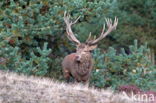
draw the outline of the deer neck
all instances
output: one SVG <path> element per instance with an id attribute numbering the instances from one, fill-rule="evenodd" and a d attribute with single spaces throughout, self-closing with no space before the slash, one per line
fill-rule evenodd
<path id="1" fill-rule="evenodd" d="M 88 74 L 89 70 L 90 72 L 91 61 L 92 57 L 90 52 L 87 53 L 83 55 L 82 56 L 81 61 L 79 62 L 76 61 L 76 71 L 79 75 L 84 76 L 87 74 Z"/>

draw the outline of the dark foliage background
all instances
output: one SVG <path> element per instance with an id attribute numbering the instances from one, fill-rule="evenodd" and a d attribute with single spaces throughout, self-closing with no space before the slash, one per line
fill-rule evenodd
<path id="1" fill-rule="evenodd" d="M 93 36 L 98 36 L 99 35 L 106 17 L 114 19 L 115 15 L 119 19 L 119 23 L 116 31 L 107 36 L 104 40 L 99 43 L 99 49 L 95 50 L 93 53 L 95 60 L 95 65 L 92 77 L 91 84 L 92 85 L 103 88 L 104 87 L 111 87 L 115 88 L 120 85 L 129 84 L 134 84 L 144 89 L 156 89 L 154 86 L 156 74 L 155 66 L 156 42 L 156 0 L 1 0 L 0 5 L 0 69 L 3 69 L 13 71 L 20 73 L 24 73 L 28 75 L 33 75 L 46 76 L 58 79 L 63 80 L 61 68 L 61 62 L 64 56 L 70 53 L 75 51 L 75 46 L 69 41 L 65 35 L 65 25 L 63 19 L 63 15 L 64 11 L 68 11 L 71 15 L 72 19 L 78 18 L 79 14 L 81 17 L 77 24 L 73 26 L 73 30 L 79 40 L 83 42 L 87 37 L 91 31 Z M 137 41 L 134 42 L 135 38 Z M 144 45 L 146 42 L 147 46 Z M 145 73 L 145 68 L 147 70 Z"/>

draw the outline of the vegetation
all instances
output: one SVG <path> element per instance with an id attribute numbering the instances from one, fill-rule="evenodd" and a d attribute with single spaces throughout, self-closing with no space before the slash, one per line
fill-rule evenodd
<path id="1" fill-rule="evenodd" d="M 156 85 L 155 78 L 154 80 L 156 73 L 155 66 L 153 65 L 152 64 L 148 57 L 148 55 L 150 51 L 147 47 L 147 45 L 138 46 L 137 41 L 138 40 L 135 40 L 134 45 L 129 46 L 129 54 L 126 54 L 124 48 L 122 48 L 120 53 L 116 53 L 118 52 L 113 48 L 111 47 L 109 48 L 107 53 L 103 53 L 99 50 L 101 49 L 97 49 L 94 54 L 95 62 L 95 68 L 92 77 L 92 84 L 98 87 L 109 87 L 116 88 L 122 85 L 130 85 L 134 84 L 141 88 L 142 88 L 145 90 L 155 89 L 154 85 Z"/>
<path id="2" fill-rule="evenodd" d="M 115 93 L 113 91 L 109 90 L 102 90 L 100 91 L 96 89 L 92 88 L 85 87 L 84 85 L 78 85 L 72 84 L 74 85 L 62 83 L 58 83 L 47 78 L 42 78 L 31 76 L 32 77 L 27 77 L 23 75 L 18 75 L 14 73 L 6 72 L 8 73 L 0 71 L 0 90 L 1 88 L 0 97 L 0 102 L 3 103 L 72 103 L 76 101 L 78 103 L 139 103 L 134 101 L 131 98 L 123 94 Z"/>
<path id="3" fill-rule="evenodd" d="M 120 85 L 127 84 L 134 84 L 144 89 L 151 89 L 156 90 L 153 83 L 155 83 L 154 78 L 156 78 L 155 62 L 156 46 L 155 47 L 156 41 L 155 29 L 156 27 L 156 1 L 154 0 L 84 0 L 1 0 L 0 5 L 0 69 L 12 71 L 25 74 L 30 75 L 46 76 L 63 80 L 61 68 L 61 63 L 64 56 L 76 50 L 75 48 L 65 35 L 65 24 L 63 20 L 63 15 L 64 11 L 68 11 L 71 15 L 73 19 L 77 18 L 80 14 L 81 17 L 76 25 L 74 25 L 73 30 L 76 35 L 80 41 L 85 41 L 91 31 L 93 36 L 97 36 L 101 30 L 106 16 L 113 19 L 116 15 L 119 19 L 119 23 L 116 31 L 106 37 L 99 45 L 99 49 L 95 50 L 93 53 L 95 60 L 95 70 L 94 68 L 91 84 L 92 85 L 102 88 L 107 87 L 111 87 L 115 88 Z M 136 38 L 139 41 L 132 46 L 131 46 Z M 148 44 L 145 46 L 139 46 L 145 44 L 145 42 Z"/>

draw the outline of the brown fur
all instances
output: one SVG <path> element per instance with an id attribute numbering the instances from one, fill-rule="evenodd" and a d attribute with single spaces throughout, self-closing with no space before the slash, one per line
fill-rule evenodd
<path id="1" fill-rule="evenodd" d="M 81 43 L 83 44 L 81 44 L 77 46 L 77 50 L 76 53 L 73 53 L 66 56 L 63 61 L 62 64 L 64 77 L 65 77 L 68 81 L 71 76 L 74 77 L 75 80 L 79 82 L 83 82 L 88 83 L 93 66 L 92 57 L 92 56 L 90 52 L 92 50 L 96 48 L 96 46 L 89 46 L 85 44 Z"/>
<path id="2" fill-rule="evenodd" d="M 66 56 L 63 61 L 62 63 L 64 76 L 66 79 L 69 79 L 71 75 L 72 76 L 77 80 L 75 81 L 81 82 L 79 81 L 87 82 L 89 79 L 92 68 L 92 61 L 91 54 L 88 52 L 87 54 L 83 55 L 83 57 L 81 61 L 80 62 L 76 61 L 77 54 L 76 53 L 72 53 L 72 54 Z"/>

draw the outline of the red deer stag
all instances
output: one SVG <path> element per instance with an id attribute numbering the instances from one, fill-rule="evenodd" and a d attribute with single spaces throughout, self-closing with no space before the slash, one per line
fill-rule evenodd
<path id="1" fill-rule="evenodd" d="M 97 47 L 97 43 L 104 38 L 111 32 L 116 29 L 118 22 L 118 20 L 115 16 L 114 24 L 113 24 L 111 19 L 105 19 L 106 21 L 107 27 L 108 29 L 105 33 L 105 23 L 104 25 L 101 34 L 98 39 L 92 39 L 91 41 L 91 32 L 88 38 L 85 43 L 80 43 L 80 41 L 75 37 L 73 32 L 71 26 L 77 22 L 80 17 L 77 18 L 74 22 L 70 21 L 70 15 L 68 15 L 65 11 L 64 15 L 64 19 L 66 26 L 66 30 L 68 39 L 76 43 L 77 48 L 76 49 L 76 53 L 72 53 L 68 55 L 64 58 L 63 63 L 62 61 L 63 72 L 65 79 L 70 80 L 68 79 L 72 76 L 77 82 L 81 82 L 88 83 L 93 66 L 91 51 Z"/>

